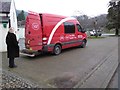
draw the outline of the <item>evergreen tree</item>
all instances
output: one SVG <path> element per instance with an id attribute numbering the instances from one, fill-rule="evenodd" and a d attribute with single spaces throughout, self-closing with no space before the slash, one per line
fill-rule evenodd
<path id="1" fill-rule="evenodd" d="M 120 1 L 116 2 L 110 2 L 109 5 L 108 13 L 107 17 L 108 21 L 107 28 L 110 29 L 115 29 L 115 34 L 118 35 L 119 35 L 120 23 Z"/>
<path id="2" fill-rule="evenodd" d="M 25 20 L 25 15 L 23 10 L 18 14 L 17 19 L 19 21 Z"/>

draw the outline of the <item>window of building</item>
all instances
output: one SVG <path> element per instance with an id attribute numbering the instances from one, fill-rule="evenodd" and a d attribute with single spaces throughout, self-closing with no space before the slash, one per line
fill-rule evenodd
<path id="1" fill-rule="evenodd" d="M 67 33 L 75 33 L 75 27 L 74 23 L 70 22 L 64 22 L 64 32 Z"/>

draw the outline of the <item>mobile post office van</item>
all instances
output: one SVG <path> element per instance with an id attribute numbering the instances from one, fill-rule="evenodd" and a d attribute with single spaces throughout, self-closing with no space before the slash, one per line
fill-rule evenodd
<path id="1" fill-rule="evenodd" d="M 37 53 L 44 52 L 51 52 L 56 55 L 60 54 L 62 50 L 63 49 L 64 49 L 77 46 L 84 48 L 86 46 L 87 40 L 87 36 L 84 30 L 81 26 L 79 22 L 78 22 L 76 18 L 72 17 L 68 17 L 56 15 L 51 14 L 41 13 L 30 12 L 27 17 L 26 19 L 25 32 L 25 47 L 26 47 L 21 53 L 25 55 L 31 56 L 35 56 Z"/>

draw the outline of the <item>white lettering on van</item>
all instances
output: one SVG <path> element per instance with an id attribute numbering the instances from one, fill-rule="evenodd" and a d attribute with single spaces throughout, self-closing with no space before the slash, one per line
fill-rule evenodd
<path id="1" fill-rule="evenodd" d="M 64 40 L 64 36 L 62 34 L 60 37 L 60 41 L 63 41 Z"/>
<path id="2" fill-rule="evenodd" d="M 67 36 L 66 35 L 65 40 L 69 40 L 69 36 Z"/>
<path id="3" fill-rule="evenodd" d="M 69 20 L 75 20 L 75 18 L 71 17 L 67 17 L 69 18 L 62 19 L 60 22 L 59 21 L 53 29 L 49 37 L 47 45 L 49 45 L 50 44 L 54 34 L 58 27 L 63 23 Z"/>

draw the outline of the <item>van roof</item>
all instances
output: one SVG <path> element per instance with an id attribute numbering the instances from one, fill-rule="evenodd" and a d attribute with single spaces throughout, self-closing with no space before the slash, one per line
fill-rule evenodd
<path id="1" fill-rule="evenodd" d="M 60 17 L 66 18 L 67 16 L 58 15 L 54 14 L 46 13 L 38 13 L 31 11 L 27 12 L 30 14 L 36 15 L 40 15 L 38 14 L 43 15 L 49 17 L 53 17 L 53 16 L 57 18 Z"/>

